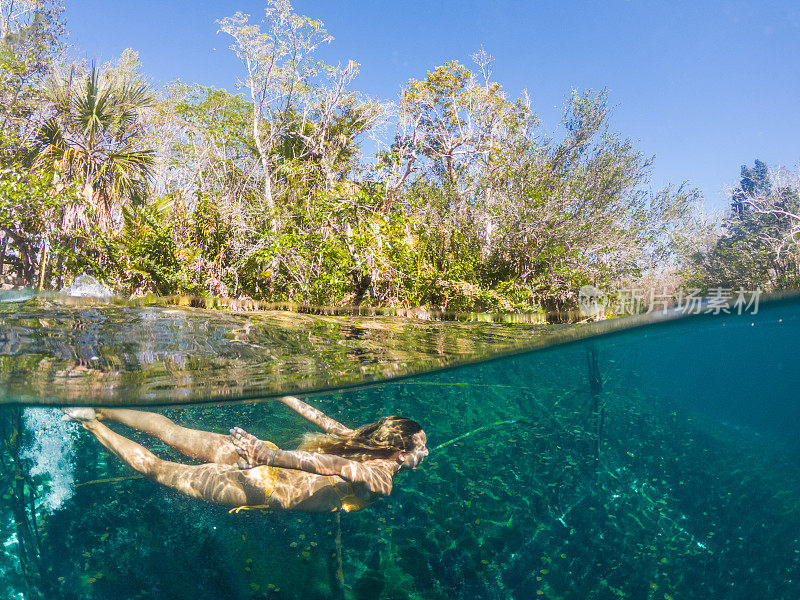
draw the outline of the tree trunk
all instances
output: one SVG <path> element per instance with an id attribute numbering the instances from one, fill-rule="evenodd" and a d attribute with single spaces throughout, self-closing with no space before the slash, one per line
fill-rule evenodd
<path id="1" fill-rule="evenodd" d="M 39 279 L 37 288 L 40 292 L 43 289 L 45 280 L 50 247 L 50 243 L 49 234 L 45 234 L 41 253 L 41 257 L 39 271 Z"/>
<path id="2" fill-rule="evenodd" d="M 273 193 L 271 181 L 271 175 L 269 167 L 269 158 L 262 142 L 260 132 L 262 102 L 259 102 L 256 91 L 256 85 L 253 75 L 251 64 L 248 58 L 246 64 L 249 76 L 249 87 L 253 104 L 253 110 L 252 127 L 254 139 L 261 163 L 264 177 L 264 200 L 267 206 L 269 214 L 271 232 L 277 232 L 277 223 Z"/>
<path id="3" fill-rule="evenodd" d="M 323 172 L 324 180 L 325 178 L 326 191 L 332 191 L 335 185 L 336 175 L 334 171 L 332 166 L 328 164 L 328 161 L 323 157 L 320 163 L 321 168 Z"/>
<path id="4" fill-rule="evenodd" d="M 453 188 L 455 182 L 453 161 L 453 157 L 451 153 L 446 156 L 446 165 L 448 177 L 448 182 Z"/>
<path id="5" fill-rule="evenodd" d="M 95 190 L 92 184 L 87 182 L 83 188 L 81 194 L 88 205 L 94 209 L 94 220 L 101 231 L 106 232 L 110 231 L 113 227 L 113 219 L 111 205 L 108 197 L 103 194 L 101 190 Z"/>
<path id="6" fill-rule="evenodd" d="M 62 288 L 64 283 L 63 280 L 63 267 L 64 259 L 63 252 L 58 252 L 58 259 L 56 265 L 56 271 L 55 275 L 56 279 L 56 289 Z"/>
<path id="7" fill-rule="evenodd" d="M 264 184 L 264 200 L 267 206 L 269 212 L 271 229 L 274 232 L 277 228 L 274 202 L 269 165 L 269 160 L 260 136 L 260 116 L 254 106 L 253 121 L 253 133 L 257 149 L 263 170 Z"/>
<path id="8" fill-rule="evenodd" d="M 6 237 L 11 239 L 11 241 L 16 250 L 17 256 L 12 255 L 8 257 L 12 273 L 16 273 L 17 277 L 22 278 L 27 285 L 34 286 L 35 282 L 37 259 L 37 253 L 33 247 L 28 243 L 28 239 L 17 233 L 12 230 L 6 230 Z"/>
<path id="9" fill-rule="evenodd" d="M 0 280 L 1 282 L 4 274 L 5 260 L 5 255 L 7 247 L 8 241 L 8 235 L 4 233 L 2 245 L 2 249 L 0 249 Z"/>
<path id="10" fill-rule="evenodd" d="M 268 157 L 262 152 L 260 141 L 257 145 L 261 156 L 262 168 L 264 171 L 264 199 L 267 206 L 270 218 L 270 228 L 272 232 L 277 231 L 277 221 L 270 174 Z"/>

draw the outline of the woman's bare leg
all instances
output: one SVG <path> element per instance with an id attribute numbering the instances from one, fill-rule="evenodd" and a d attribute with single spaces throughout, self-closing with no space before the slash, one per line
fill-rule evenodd
<path id="1" fill-rule="evenodd" d="M 118 422 L 143 432 L 162 441 L 172 448 L 188 457 L 199 461 L 227 465 L 234 465 L 240 457 L 231 441 L 229 436 L 210 432 L 186 428 L 178 425 L 165 416 L 156 413 L 126 409 L 105 408 L 96 410 L 98 420 Z"/>
<path id="2" fill-rule="evenodd" d="M 250 506 L 263 505 L 266 500 L 260 469 L 240 470 L 232 466 L 219 464 L 187 465 L 162 460 L 141 445 L 118 434 L 93 418 L 82 422 L 83 427 L 95 436 L 101 444 L 137 471 L 161 484 L 193 497 L 228 506 Z"/>

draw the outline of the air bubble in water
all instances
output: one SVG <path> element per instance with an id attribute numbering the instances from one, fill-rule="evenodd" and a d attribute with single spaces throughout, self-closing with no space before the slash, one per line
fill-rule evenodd
<path id="1" fill-rule="evenodd" d="M 63 294 L 75 297 L 109 298 L 113 295 L 111 290 L 107 287 L 103 285 L 93 277 L 82 272 L 73 282 L 70 286 L 64 287 L 59 291 Z"/>
<path id="2" fill-rule="evenodd" d="M 32 465 L 29 472 L 32 477 L 45 475 L 48 488 L 44 497 L 44 507 L 50 511 L 58 510 L 74 493 L 72 464 L 73 446 L 78 429 L 73 425 L 61 421 L 62 413 L 56 410 L 43 408 L 25 408 L 23 414 L 24 427 L 30 434 L 30 441 L 23 451 L 21 457 L 31 461 Z"/>

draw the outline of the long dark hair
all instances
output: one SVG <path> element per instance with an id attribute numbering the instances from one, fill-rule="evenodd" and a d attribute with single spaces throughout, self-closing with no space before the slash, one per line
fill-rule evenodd
<path id="1" fill-rule="evenodd" d="M 386 416 L 376 422 L 357 429 L 349 436 L 342 436 L 330 434 L 305 434 L 303 440 L 297 449 L 334 455 L 361 462 L 372 459 L 386 459 L 396 457 L 400 452 L 413 450 L 415 445 L 412 439 L 414 435 L 422 430 L 421 426 L 413 420 L 397 416 Z"/>

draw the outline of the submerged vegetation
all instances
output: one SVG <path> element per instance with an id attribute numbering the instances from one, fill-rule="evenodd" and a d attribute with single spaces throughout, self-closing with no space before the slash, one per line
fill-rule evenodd
<path id="1" fill-rule="evenodd" d="M 85 271 L 122 293 L 193 294 L 322 305 L 421 306 L 439 310 L 556 311 L 574 307 L 578 289 L 585 284 L 610 288 L 652 283 L 669 287 L 745 284 L 770 290 L 796 285 L 798 278 L 798 186 L 794 180 L 776 184 L 762 163 L 743 171 L 742 186 L 732 194 L 732 210 L 719 225 L 701 216 L 698 193 L 682 184 L 654 192 L 648 185 L 651 160 L 610 128 L 608 91 L 573 91 L 566 102 L 560 135 L 545 137 L 526 95 L 512 99 L 492 77 L 492 58 L 481 50 L 474 55 L 472 68 L 454 59 L 407 83 L 396 100 L 378 102 L 353 88 L 359 65 L 352 61 L 332 66 L 319 61 L 314 51 L 333 40 L 321 22 L 296 14 L 287 0 L 269 0 L 261 21 L 239 13 L 217 22 L 241 63 L 241 93 L 176 81 L 157 91 L 148 82 L 132 49 L 114 63 L 101 65 L 69 60 L 59 2 L 2 2 L 0 53 L 0 274 L 6 283 L 58 289 Z"/>
<path id="2" fill-rule="evenodd" d="M 552 347 L 541 351 L 314 397 L 308 402 L 348 425 L 397 413 L 423 421 L 432 451 L 420 469 L 401 475 L 392 494 L 364 511 L 340 515 L 245 512 L 230 514 L 226 508 L 192 499 L 139 476 L 73 424 L 59 423 L 60 411 L 48 408 L 8 408 L 0 412 L 0 536 L 0 591 L 5 597 L 44 598 L 308 599 L 591 598 L 797 598 L 800 591 L 800 522 L 795 403 L 772 403 L 764 411 L 762 398 L 790 398 L 799 378 L 756 349 L 777 348 L 792 356 L 800 309 L 797 301 L 767 306 L 755 317 L 729 319 L 724 329 L 717 318 L 674 321 L 661 326 Z M 278 402 L 158 409 L 183 426 L 221 432 L 239 424 L 282 448 L 294 448 L 310 425 Z M 187 460 L 154 440 L 138 433 L 134 438 L 167 460 Z M 719 367 L 737 360 L 748 342 L 754 356 L 734 372 Z M 144 339 L 138 353 L 165 354 Z M 83 351 L 84 341 L 78 338 L 62 345 Z M 740 384 L 757 379 L 758 395 Z M 734 380 L 729 390 L 718 386 L 721 380 Z M 700 340 L 703 352 L 686 352 Z M 198 344 L 208 334 L 196 331 Z"/>

